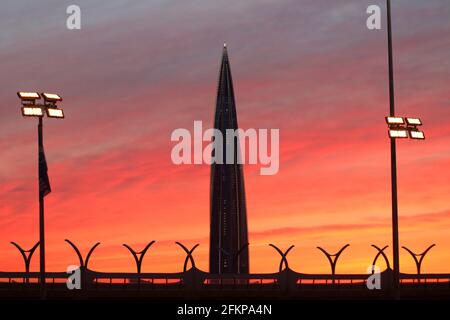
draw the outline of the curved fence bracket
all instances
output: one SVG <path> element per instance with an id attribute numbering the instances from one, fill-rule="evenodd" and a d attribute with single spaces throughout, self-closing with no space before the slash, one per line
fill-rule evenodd
<path id="1" fill-rule="evenodd" d="M 89 251 L 86 257 L 85 263 L 85 267 L 87 270 L 88 264 L 88 263 L 92 254 L 96 247 L 100 245 L 100 242 L 97 242 Z"/>
<path id="2" fill-rule="evenodd" d="M 372 275 L 375 271 L 374 269 L 377 261 L 380 256 L 381 255 L 384 259 L 385 262 L 388 269 L 391 269 L 389 260 L 384 251 L 387 247 L 388 249 L 388 245 L 384 246 L 383 248 L 379 248 L 379 247 L 373 244 L 371 246 L 377 250 L 379 250 L 378 251 L 372 263 Z"/>
<path id="3" fill-rule="evenodd" d="M 322 251 L 327 258 L 331 266 L 332 275 L 334 276 L 335 275 L 336 267 L 337 262 L 340 256 L 345 249 L 351 245 L 349 244 L 347 244 L 341 248 L 336 254 L 331 254 L 329 253 L 324 249 L 320 247 L 316 247 L 321 251 Z M 334 284 L 334 280 L 333 278 L 333 282 Z"/>
<path id="4" fill-rule="evenodd" d="M 92 246 L 87 255 L 85 260 L 84 261 L 80 251 L 75 244 L 71 241 L 67 239 L 64 240 L 73 248 L 77 255 L 79 261 L 80 267 L 87 269 L 88 265 L 88 263 L 93 252 L 100 244 L 100 242 L 98 242 L 93 246 Z"/>
<path id="5" fill-rule="evenodd" d="M 138 252 L 133 249 L 128 245 L 127 244 L 123 244 L 123 246 L 129 250 L 133 257 L 136 263 L 137 271 L 137 273 L 141 273 L 142 262 L 147 250 L 156 242 L 153 240 L 146 245 L 142 251 Z"/>
<path id="6" fill-rule="evenodd" d="M 18 249 L 21 254 L 24 261 L 26 274 L 27 273 L 29 273 L 30 269 L 30 263 L 33 255 L 38 246 L 39 246 L 40 242 L 38 241 L 31 249 L 27 250 L 23 249 L 20 245 L 15 242 L 9 242 Z"/>
<path id="7" fill-rule="evenodd" d="M 279 272 L 282 272 L 283 270 L 283 264 L 285 265 L 285 269 L 289 269 L 288 261 L 287 258 L 287 254 L 296 246 L 292 245 L 283 253 L 283 251 L 275 245 L 273 244 L 269 244 L 269 246 L 273 247 L 280 255 L 281 256 L 281 260 L 279 266 Z"/>
<path id="8" fill-rule="evenodd" d="M 199 244 L 194 245 L 191 250 L 187 250 L 189 249 L 181 243 L 180 242 L 176 242 L 176 244 L 180 246 L 186 253 L 187 255 L 185 259 L 183 268 L 183 272 L 186 272 L 187 270 L 187 265 L 189 260 L 191 262 L 191 266 L 192 268 L 196 268 L 195 262 L 193 257 L 192 255 L 194 251 L 199 245 Z"/>
<path id="9" fill-rule="evenodd" d="M 403 249 L 407 251 L 411 255 L 415 262 L 416 263 L 417 273 L 419 276 L 421 273 L 421 267 L 423 260 L 426 255 L 435 245 L 436 244 L 431 244 L 426 250 L 420 254 L 417 254 L 413 252 L 408 248 L 406 246 L 402 246 Z M 418 258 L 419 256 L 419 260 Z"/>

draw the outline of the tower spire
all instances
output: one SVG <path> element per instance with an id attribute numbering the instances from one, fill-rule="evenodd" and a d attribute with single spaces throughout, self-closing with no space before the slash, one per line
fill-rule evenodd
<path id="1" fill-rule="evenodd" d="M 219 76 L 215 114 L 214 128 L 222 132 L 223 144 L 216 147 L 213 152 L 219 153 L 217 148 L 222 148 L 221 153 L 225 164 L 217 163 L 212 163 L 211 168 L 210 203 L 210 273 L 249 273 L 248 239 L 246 205 L 242 164 L 238 163 L 239 143 L 238 137 L 227 137 L 226 129 L 238 129 L 237 115 L 231 71 L 226 44 L 224 43 L 221 66 Z M 233 145 L 233 164 L 225 163 L 227 158 L 227 145 Z"/>

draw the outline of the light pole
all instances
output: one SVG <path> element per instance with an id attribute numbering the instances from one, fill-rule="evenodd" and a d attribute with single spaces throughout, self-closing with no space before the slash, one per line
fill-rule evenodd
<path id="1" fill-rule="evenodd" d="M 390 108 L 389 117 L 386 117 L 386 121 L 389 127 L 390 147 L 391 153 L 391 182 L 392 204 L 392 222 L 393 256 L 393 288 L 395 297 L 399 297 L 399 276 L 400 272 L 399 259 L 399 243 L 398 220 L 397 177 L 396 148 L 396 138 L 408 138 L 408 132 L 411 139 L 425 139 L 423 132 L 419 131 L 416 127 L 422 125 L 421 119 L 413 118 L 407 118 L 405 119 L 395 116 L 394 74 L 393 67 L 392 31 L 391 14 L 391 5 L 390 0 L 387 0 L 387 22 L 388 44 L 389 79 L 389 98 Z"/>
<path id="2" fill-rule="evenodd" d="M 396 155 L 396 140 L 392 136 L 390 140 L 391 160 L 391 182 L 392 204 L 392 221 L 393 243 L 393 287 L 395 295 L 398 295 L 399 283 L 399 261 L 398 216 L 397 182 Z M 387 14 L 388 48 L 389 72 L 389 88 L 390 116 L 395 118 L 394 80 L 393 75 L 393 63 L 392 42 L 391 19 L 391 11 L 390 0 L 387 0 Z"/>
<path id="3" fill-rule="evenodd" d="M 51 118 L 64 118 L 64 114 L 63 110 L 57 107 L 56 103 L 63 100 L 60 96 L 56 94 L 44 93 L 40 94 L 36 92 L 18 92 L 17 94 L 21 100 L 22 106 L 21 110 L 24 117 L 38 117 L 38 151 L 39 199 L 39 226 L 40 270 L 40 280 L 42 295 L 45 299 L 45 244 L 44 221 L 44 197 L 51 192 L 50 184 L 47 172 L 47 166 L 43 144 L 43 120 L 44 114 Z M 43 104 L 35 103 L 41 99 L 41 95 L 44 100 Z"/>

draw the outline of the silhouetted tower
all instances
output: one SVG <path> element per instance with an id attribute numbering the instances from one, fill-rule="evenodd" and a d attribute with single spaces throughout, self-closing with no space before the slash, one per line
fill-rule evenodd
<path id="1" fill-rule="evenodd" d="M 227 139 L 226 129 L 238 129 L 236 107 L 230 66 L 226 44 L 224 46 L 218 85 L 214 127 L 222 132 L 223 140 L 223 153 L 224 164 L 212 163 L 211 168 L 210 205 L 210 273 L 240 273 L 245 274 L 249 272 L 249 261 L 247 219 L 243 172 L 242 165 L 238 163 L 237 158 L 240 151 L 238 138 L 234 136 Z M 233 142 L 230 140 L 234 138 L 234 164 L 225 164 L 226 156 L 226 145 Z"/>

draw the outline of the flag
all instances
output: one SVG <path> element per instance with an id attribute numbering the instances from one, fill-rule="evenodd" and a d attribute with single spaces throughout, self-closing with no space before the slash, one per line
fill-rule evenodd
<path id="1" fill-rule="evenodd" d="M 41 146 L 39 149 L 39 194 L 44 197 L 45 196 L 51 192 L 51 188 L 49 179 L 47 170 L 48 172 L 47 164 L 43 147 Z"/>

